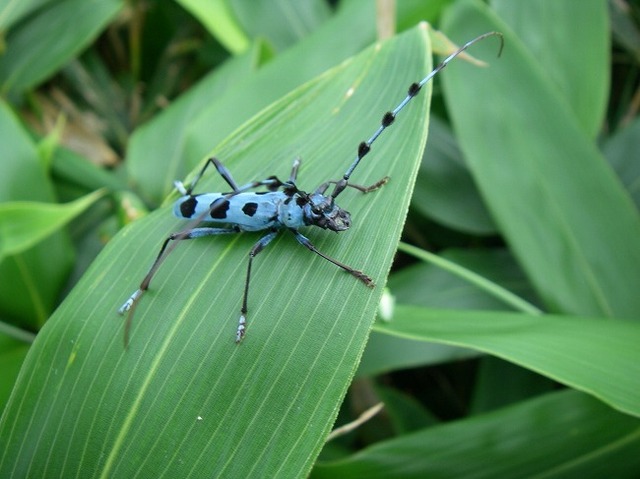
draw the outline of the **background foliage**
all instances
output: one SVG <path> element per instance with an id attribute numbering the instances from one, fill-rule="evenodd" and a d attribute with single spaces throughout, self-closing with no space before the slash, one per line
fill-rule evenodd
<path id="1" fill-rule="evenodd" d="M 365 0 L 273 2 L 225 1 L 0 1 L 0 141 L 3 159 L 0 163 L 0 376 L 0 475 L 57 477 L 257 475 L 287 477 L 507 477 L 542 475 L 557 477 L 639 476 L 640 409 L 640 264 L 638 70 L 640 55 L 639 12 L 633 3 L 600 1 L 398 1 L 394 12 Z M 505 48 L 498 60 L 496 39 L 485 40 L 469 53 L 489 63 L 486 69 L 459 59 L 435 79 L 428 140 L 423 158 L 429 91 L 419 97 L 380 140 L 356 180 L 366 184 L 390 173 L 391 183 L 369 197 L 343 196 L 356 224 L 345 235 L 308 234 L 322 250 L 370 273 L 379 286 L 371 292 L 283 237 L 257 259 L 251 312 L 255 311 L 245 344 L 232 344 L 247 251 L 256 239 L 252 234 L 182 245 L 166 263 L 137 310 L 129 350 L 122 348 L 122 320 L 114 312 L 142 277 L 163 237 L 182 226 L 168 214 L 173 179 L 183 179 L 214 151 L 241 182 L 274 174 L 286 178 L 293 157 L 302 156 L 301 187 L 308 189 L 345 171 L 358 142 L 373 131 L 381 114 L 400 100 L 407 85 L 427 73 L 428 40 L 417 24 L 425 19 L 458 44 L 490 29 L 504 33 Z M 386 284 L 397 306 L 370 328 L 398 240 L 418 167 L 403 239 Z M 332 426 L 347 425 L 379 401 L 385 409 L 367 422 L 323 444 Z M 376 24 L 408 32 L 379 48 L 365 49 L 381 36 Z M 214 174 L 203 183 L 204 191 L 222 188 Z M 353 99 L 343 96 L 354 85 Z"/>

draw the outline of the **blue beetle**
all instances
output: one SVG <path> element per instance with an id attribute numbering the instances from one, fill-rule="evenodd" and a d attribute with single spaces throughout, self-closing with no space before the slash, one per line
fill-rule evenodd
<path id="1" fill-rule="evenodd" d="M 244 232 L 267 231 L 250 250 L 240 317 L 236 333 L 236 343 L 240 342 L 245 335 L 247 320 L 247 304 L 253 259 L 282 231 L 289 230 L 301 245 L 356 277 L 369 287 L 375 286 L 372 279 L 364 273 L 320 252 L 309 239 L 299 232 L 299 227 L 314 226 L 338 232 L 347 230 L 351 225 L 351 214 L 336 204 L 335 200 L 348 186 L 365 193 L 378 189 L 388 181 L 388 176 L 369 186 L 356 185 L 349 182 L 351 175 L 381 133 L 393 123 L 398 113 L 420 92 L 421 88 L 458 55 L 475 43 L 490 36 L 498 36 L 501 41 L 499 55 L 502 49 L 503 40 L 500 32 L 488 32 L 468 42 L 444 59 L 432 72 L 419 82 L 411 84 L 403 101 L 394 109 L 384 114 L 380 126 L 369 139 L 359 144 L 356 157 L 341 179 L 325 181 L 311 194 L 297 188 L 296 183 L 300 160 L 294 160 L 290 178 L 284 182 L 273 176 L 241 186 L 236 184 L 230 173 L 217 158 L 209 158 L 188 189 L 180 181 L 175 182 L 176 189 L 183 195 L 174 204 L 173 212 L 177 217 L 192 220 L 191 225 L 181 232 L 172 234 L 165 240 L 155 261 L 139 287 L 118 310 L 120 314 L 130 313 L 125 328 L 125 346 L 127 342 L 131 316 L 139 298 L 148 289 L 150 282 L 161 263 L 180 240 Z M 204 173 L 212 164 L 233 191 L 226 193 L 193 194 L 193 190 Z M 263 186 L 267 191 L 250 191 Z M 329 194 L 325 194 L 332 184 L 334 190 Z M 202 223 L 222 226 L 198 226 Z"/>

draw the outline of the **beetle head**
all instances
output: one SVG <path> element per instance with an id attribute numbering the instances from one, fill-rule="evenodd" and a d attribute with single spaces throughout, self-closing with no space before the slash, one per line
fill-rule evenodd
<path id="1" fill-rule="evenodd" d="M 333 198 L 325 196 L 319 193 L 314 193 L 308 197 L 308 201 L 303 208 L 305 222 L 309 225 L 317 226 L 324 229 L 328 229 L 336 232 L 347 230 L 351 224 L 351 218 L 349 212 L 341 208 L 335 203 Z"/>

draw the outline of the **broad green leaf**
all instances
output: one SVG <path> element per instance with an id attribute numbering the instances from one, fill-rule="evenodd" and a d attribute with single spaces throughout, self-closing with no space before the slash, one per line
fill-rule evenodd
<path id="1" fill-rule="evenodd" d="M 104 191 L 97 191 L 70 203 L 62 204 L 27 202 L 13 202 L 0 204 L 0 261 L 4 260 L 7 256 L 21 253 L 43 240 L 54 232 L 60 229 L 70 221 L 85 210 L 99 198 L 103 195 Z"/>
<path id="2" fill-rule="evenodd" d="M 30 88 L 43 81 L 76 55 L 93 40 L 121 9 L 123 4 L 122 0 L 60 0 L 37 11 L 34 16 L 26 20 L 9 33 L 6 39 L 7 49 L 5 55 L 0 58 L 0 92 L 21 92 Z"/>
<path id="3" fill-rule="evenodd" d="M 467 347 L 499 357 L 537 372 L 579 390 L 589 393 L 623 412 L 640 416 L 640 365 L 638 349 L 640 342 L 640 323 L 633 321 L 606 321 L 601 318 L 588 318 L 547 315 L 543 316 L 532 316 L 519 313 L 439 310 L 410 306 L 397 306 L 393 321 L 376 323 L 375 330 L 408 338 Z"/>
<path id="4" fill-rule="evenodd" d="M 590 138 L 596 138 L 601 129 L 606 110 L 609 91 L 610 61 L 609 19 L 606 0 L 588 0 L 581 2 L 579 9 L 572 1 L 540 0 L 533 2 L 515 2 L 507 0 L 493 0 L 491 4 L 494 11 L 510 28 L 537 61 L 535 66 L 540 76 L 544 77 L 561 96 L 573 113 L 578 124 Z"/>
<path id="5" fill-rule="evenodd" d="M 315 465 L 311 479 L 338 478 L 364 478 L 369 479 L 399 477 L 405 478 L 458 477 L 470 478 L 527 477 L 568 478 L 635 477 L 640 469 L 640 456 L 636 453 L 640 445 L 640 421 L 607 408 L 599 402 L 575 391 L 566 391 L 548 395 L 501 410 L 409 434 L 376 444 L 346 459 Z"/>
<path id="6" fill-rule="evenodd" d="M 234 17 L 227 0 L 177 0 L 186 10 L 190 11 L 217 40 L 228 50 L 234 54 L 238 54 L 242 53 L 249 48 L 249 41 Z"/>
<path id="7" fill-rule="evenodd" d="M 505 34 L 505 47 L 502 57 L 491 62 L 491 68 L 482 70 L 463 64 L 461 68 L 448 70 L 442 76 L 447 94 L 446 98 L 461 145 L 477 183 L 500 230 L 540 296 L 551 311 L 591 316 L 637 318 L 640 310 L 640 297 L 631 285 L 640 284 L 640 217 L 629 196 L 568 107 L 568 103 L 541 72 L 539 60 L 526 49 L 515 35 L 480 2 L 458 2 L 447 13 L 445 27 L 457 39 L 489 30 L 499 30 Z M 485 42 L 473 51 L 486 52 L 493 46 Z M 546 24 L 539 26 L 541 37 L 554 26 Z"/>
<path id="8" fill-rule="evenodd" d="M 365 344 L 398 241 L 425 141 L 429 90 L 426 86 L 373 148 L 351 179 L 368 185 L 388 174 L 392 179 L 384 188 L 365 196 L 351 189 L 339 197 L 340 203 L 351 211 L 354 225 L 340 236 L 322 231 L 308 232 L 318 249 L 368 273 L 378 284 L 373 290 L 298 245 L 290 235 L 284 234 L 255 259 L 251 288 L 247 336 L 240 346 L 234 343 L 248 253 L 260 235 L 246 234 L 184 242 L 166 261 L 136 309 L 128 351 L 123 348 L 123 320 L 115 311 L 137 286 L 167 235 L 184 227 L 167 206 L 129 226 L 110 243 L 36 338 L 0 425 L 0 475 L 108 477 L 302 477 L 307 474 L 328 433 Z M 298 186 L 311 191 L 327 179 L 339 178 L 354 158 L 358 143 L 376 130 L 382 114 L 403 99 L 406 86 L 429 71 L 429 52 L 425 29 L 419 28 L 372 48 L 291 93 L 255 117 L 213 150 L 241 183 L 275 174 L 287 178 L 293 158 L 302 157 Z M 201 191 L 217 191 L 228 186 L 213 174 L 202 181 Z"/>
<path id="9" fill-rule="evenodd" d="M 439 223 L 460 231 L 482 235 L 495 234 L 496 227 L 477 189 L 466 165 L 456 141 L 451 131 L 442 121 L 432 117 L 429 134 L 430 147 L 425 150 L 411 206 L 422 214 L 435 220 Z"/>

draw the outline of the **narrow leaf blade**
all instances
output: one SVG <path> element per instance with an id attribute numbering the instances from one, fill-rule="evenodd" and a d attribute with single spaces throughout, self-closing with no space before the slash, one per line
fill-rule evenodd
<path id="1" fill-rule="evenodd" d="M 84 211 L 99 198 L 103 195 L 104 191 L 97 191 L 72 202 L 65 204 L 30 202 L 13 202 L 0 204 L 0 262 L 7 256 L 21 253 L 44 239 L 55 231 L 59 230 L 75 217 Z"/>
<path id="2" fill-rule="evenodd" d="M 490 311 L 456 311 L 436 310 L 414 306 L 399 306 L 393 321 L 376 325 L 376 330 L 406 337 L 472 348 L 505 359 L 575 388 L 591 394 L 623 412 L 640 416 L 640 366 L 637 346 L 640 342 L 640 324 L 634 321 L 606 321 L 601 318 L 590 318 L 555 316 L 550 315 L 540 316 Z"/>

